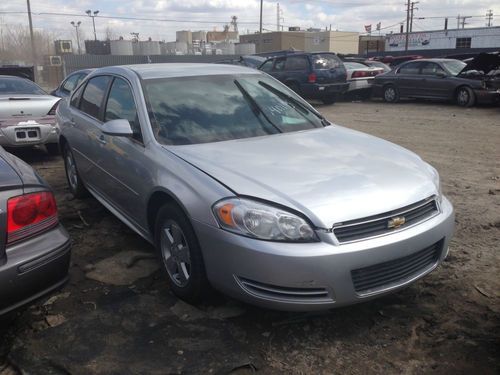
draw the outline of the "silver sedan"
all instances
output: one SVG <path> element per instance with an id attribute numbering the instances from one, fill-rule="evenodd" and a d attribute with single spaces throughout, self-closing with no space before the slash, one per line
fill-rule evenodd
<path id="1" fill-rule="evenodd" d="M 60 99 L 50 95 L 33 82 L 23 78 L 11 76 L 0 75 L 0 146 L 9 147 L 24 147 L 38 145 L 44 145 L 50 154 L 58 154 L 58 129 L 55 125 L 55 116 L 56 108 Z"/>
<path id="2" fill-rule="evenodd" d="M 266 74 L 243 67 L 212 64 L 150 64 L 102 68 L 93 71 L 57 109 L 57 120 L 61 128 L 60 145 L 63 153 L 70 190 L 78 197 L 89 192 L 127 225 L 155 246 L 172 290 L 183 299 L 195 303 L 205 296 L 209 285 L 231 296 L 257 305 L 284 310 L 320 310 L 359 302 L 403 288 L 435 269 L 446 256 L 454 227 L 454 213 L 451 203 L 442 195 L 437 171 L 412 152 L 386 141 L 332 124 L 291 90 Z"/>

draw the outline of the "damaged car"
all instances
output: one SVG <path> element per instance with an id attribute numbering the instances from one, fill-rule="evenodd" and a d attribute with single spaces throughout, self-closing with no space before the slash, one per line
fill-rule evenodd
<path id="1" fill-rule="evenodd" d="M 138 234 L 154 245 L 171 289 L 176 295 L 190 302 L 196 302 L 208 295 L 209 286 L 238 299 L 261 306 L 283 310 L 321 310 L 361 302 L 404 288 L 434 270 L 446 258 L 454 227 L 454 209 L 442 192 L 438 172 L 414 153 L 382 139 L 332 124 L 292 90 L 267 74 L 245 67 L 215 64 L 149 64 L 100 68 L 91 73 L 57 109 L 57 120 L 61 129 L 60 141 L 69 188 L 76 198 L 88 192 Z"/>
<path id="2" fill-rule="evenodd" d="M 55 124 L 55 112 L 60 98 L 52 96 L 47 93 L 35 83 L 25 78 L 4 75 L 0 75 L 0 146 L 7 147 L 29 147 L 37 145 L 44 145 L 48 153 L 52 155 L 58 154 L 58 129 Z"/>
<path id="3" fill-rule="evenodd" d="M 441 59 L 437 58 L 416 60 L 404 63 L 390 72 L 375 77 L 373 85 L 373 97 L 382 97 L 385 102 L 395 103 L 404 98 L 412 98 L 453 101 L 463 107 L 470 107 L 476 104 L 488 104 L 496 102 L 500 99 L 498 64 L 491 63 L 490 59 L 480 55 L 468 64 L 459 60 L 451 59 Z"/>

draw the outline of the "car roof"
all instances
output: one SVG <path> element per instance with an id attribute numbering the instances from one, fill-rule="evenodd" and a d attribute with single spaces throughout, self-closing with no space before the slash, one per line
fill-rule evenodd
<path id="1" fill-rule="evenodd" d="M 461 61 L 456 59 L 442 58 L 427 58 L 425 59 L 420 59 L 410 60 L 401 64 L 401 65 L 412 62 L 437 62 L 456 61 Z"/>
<path id="2" fill-rule="evenodd" d="M 238 74 L 262 74 L 253 69 L 236 65 L 215 64 L 203 63 L 160 63 L 156 64 L 145 64 L 105 67 L 97 69 L 92 73 L 96 74 L 105 73 L 129 74 L 133 72 L 143 79 L 149 79 L 172 78 L 194 76 L 219 75 Z"/>

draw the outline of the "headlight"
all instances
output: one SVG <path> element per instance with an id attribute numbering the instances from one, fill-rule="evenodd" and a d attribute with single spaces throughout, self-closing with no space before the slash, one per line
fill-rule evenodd
<path id="1" fill-rule="evenodd" d="M 312 242 L 319 241 L 312 227 L 302 218 L 290 212 L 268 205 L 247 199 L 229 198 L 218 202 L 213 207 L 214 214 L 222 228 L 235 233 L 264 240 L 268 240 L 294 242 Z"/>

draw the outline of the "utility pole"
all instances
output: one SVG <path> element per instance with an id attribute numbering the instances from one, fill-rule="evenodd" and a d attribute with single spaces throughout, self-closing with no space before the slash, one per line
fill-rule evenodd
<path id="1" fill-rule="evenodd" d="M 260 10 L 259 35 L 259 52 L 262 52 L 263 39 L 262 34 L 262 26 L 263 8 L 263 0 L 261 0 L 260 3 Z"/>
<path id="2" fill-rule="evenodd" d="M 410 0 L 407 0 L 407 7 L 406 12 L 407 10 L 406 25 L 406 30 L 405 47 L 405 51 L 408 51 L 409 37 L 409 30 L 410 12 Z"/>
<path id="3" fill-rule="evenodd" d="M 414 1 L 416 2 L 411 2 L 410 17 L 410 32 L 412 32 L 413 24 L 414 14 L 414 10 L 418 10 L 418 8 L 414 6 L 420 2 L 418 1 Z"/>
<path id="4" fill-rule="evenodd" d="M 30 3 L 30 0 L 27 0 L 27 7 L 29 22 L 30 37 L 31 43 L 32 54 L 32 58 L 34 66 L 36 65 L 36 54 L 34 37 L 32 19 Z"/>
<path id="5" fill-rule="evenodd" d="M 465 24 L 467 24 L 466 21 L 467 18 L 471 18 L 471 16 L 463 16 L 462 19 L 462 29 L 466 28 L 465 27 Z"/>
<path id="6" fill-rule="evenodd" d="M 96 33 L 95 22 L 95 16 L 96 18 L 100 10 L 93 11 L 92 13 L 92 10 L 86 10 L 86 12 L 85 12 L 88 16 L 92 18 L 93 26 L 94 36 L 94 40 L 97 41 Z"/>
<path id="7" fill-rule="evenodd" d="M 488 21 L 487 26 L 490 27 L 492 26 L 493 13 L 491 9 L 489 9 L 486 14 L 486 20 Z"/>
<path id="8" fill-rule="evenodd" d="M 76 23 L 73 21 L 71 21 L 70 24 L 74 27 L 75 27 L 76 34 L 77 40 L 78 53 L 80 56 L 81 52 L 79 37 L 79 28 L 81 24 L 81 21 L 79 21 Z"/>

